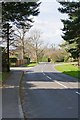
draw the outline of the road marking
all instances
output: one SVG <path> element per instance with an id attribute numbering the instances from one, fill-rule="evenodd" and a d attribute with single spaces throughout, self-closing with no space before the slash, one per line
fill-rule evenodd
<path id="1" fill-rule="evenodd" d="M 64 87 L 64 88 L 68 88 L 68 87 L 59 82 L 55 80 L 56 83 Z M 52 78 L 48 76 L 46 76 L 47 78 L 51 80 Z M 76 94 L 80 95 L 79 91 L 78 93 L 77 91 Z M 43 72 L 42 70 L 43 74 L 43 75 L 47 75 Z"/>
<path id="2" fill-rule="evenodd" d="M 64 88 L 68 88 L 68 87 L 55 80 L 56 83 L 64 87 Z"/>
<path id="3" fill-rule="evenodd" d="M 45 64 L 44 65 L 42 69 L 42 73 L 43 72 L 43 68 L 44 68 Z"/>
<path id="4" fill-rule="evenodd" d="M 45 75 L 45 73 L 42 74 Z"/>
<path id="5" fill-rule="evenodd" d="M 80 93 L 76 91 L 76 94 L 80 95 Z"/>
<path id="6" fill-rule="evenodd" d="M 48 76 L 46 77 L 49 78 L 51 81 L 52 78 Z"/>
<path id="7" fill-rule="evenodd" d="M 68 87 L 55 80 L 56 83 L 64 87 L 64 88 L 68 88 Z M 48 76 L 45 76 L 51 80 L 52 78 Z M 43 74 L 45 74 L 44 72 Z"/>
<path id="8" fill-rule="evenodd" d="M 64 88 L 68 88 L 68 87 L 55 80 L 56 83 L 64 87 Z M 48 76 L 46 77 L 49 78 L 51 81 L 52 78 Z"/>

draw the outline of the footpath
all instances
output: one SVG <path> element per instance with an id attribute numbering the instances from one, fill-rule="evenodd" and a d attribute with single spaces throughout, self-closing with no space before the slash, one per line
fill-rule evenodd
<path id="1" fill-rule="evenodd" d="M 20 95 L 19 91 L 20 93 L 19 89 L 20 81 L 22 77 L 23 73 L 23 71 L 17 70 L 11 70 L 11 74 L 10 75 L 6 81 L 5 84 L 2 89 L 2 116 L 3 120 L 10 118 L 10 119 L 15 118 L 13 119 L 17 118 L 15 119 L 19 118 L 20 120 L 24 120 L 24 116 L 22 110 L 20 99 L 20 98 L 19 94 Z"/>

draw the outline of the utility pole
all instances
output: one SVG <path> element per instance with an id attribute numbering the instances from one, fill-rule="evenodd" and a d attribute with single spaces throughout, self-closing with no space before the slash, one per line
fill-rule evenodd
<path id="1" fill-rule="evenodd" d="M 10 66 L 9 59 L 9 23 L 7 23 L 7 72 L 11 71 L 10 70 Z"/>

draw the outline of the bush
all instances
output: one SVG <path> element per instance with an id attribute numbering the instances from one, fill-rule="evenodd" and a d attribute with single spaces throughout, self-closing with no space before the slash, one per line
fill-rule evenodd
<path id="1" fill-rule="evenodd" d="M 10 63 L 16 63 L 17 59 L 16 57 L 12 57 L 11 59 L 10 57 Z"/>
<path id="2" fill-rule="evenodd" d="M 48 57 L 44 57 L 39 61 L 42 62 L 47 62 L 48 61 Z"/>
<path id="3" fill-rule="evenodd" d="M 64 62 L 64 58 L 62 57 L 63 58 L 56 59 L 55 63 L 56 62 Z"/>
<path id="4" fill-rule="evenodd" d="M 28 64 L 30 63 L 30 58 L 25 56 L 24 59 L 26 59 Z"/>
<path id="5" fill-rule="evenodd" d="M 69 56 L 65 56 L 64 58 L 64 62 L 68 62 L 69 60 Z"/>

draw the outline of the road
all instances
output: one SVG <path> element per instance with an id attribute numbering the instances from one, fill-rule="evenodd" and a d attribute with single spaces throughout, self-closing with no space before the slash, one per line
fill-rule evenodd
<path id="1" fill-rule="evenodd" d="M 67 75 L 61 73 L 55 70 L 54 65 L 50 63 L 40 63 L 40 64 L 30 69 L 31 70 L 24 71 L 24 75 L 22 83 L 23 98 L 22 103 L 24 113 L 26 118 L 78 118 L 79 113 L 79 109 L 78 105 L 79 101 L 78 100 L 80 96 L 80 92 L 78 90 L 78 83 L 77 79 L 74 78 Z"/>

